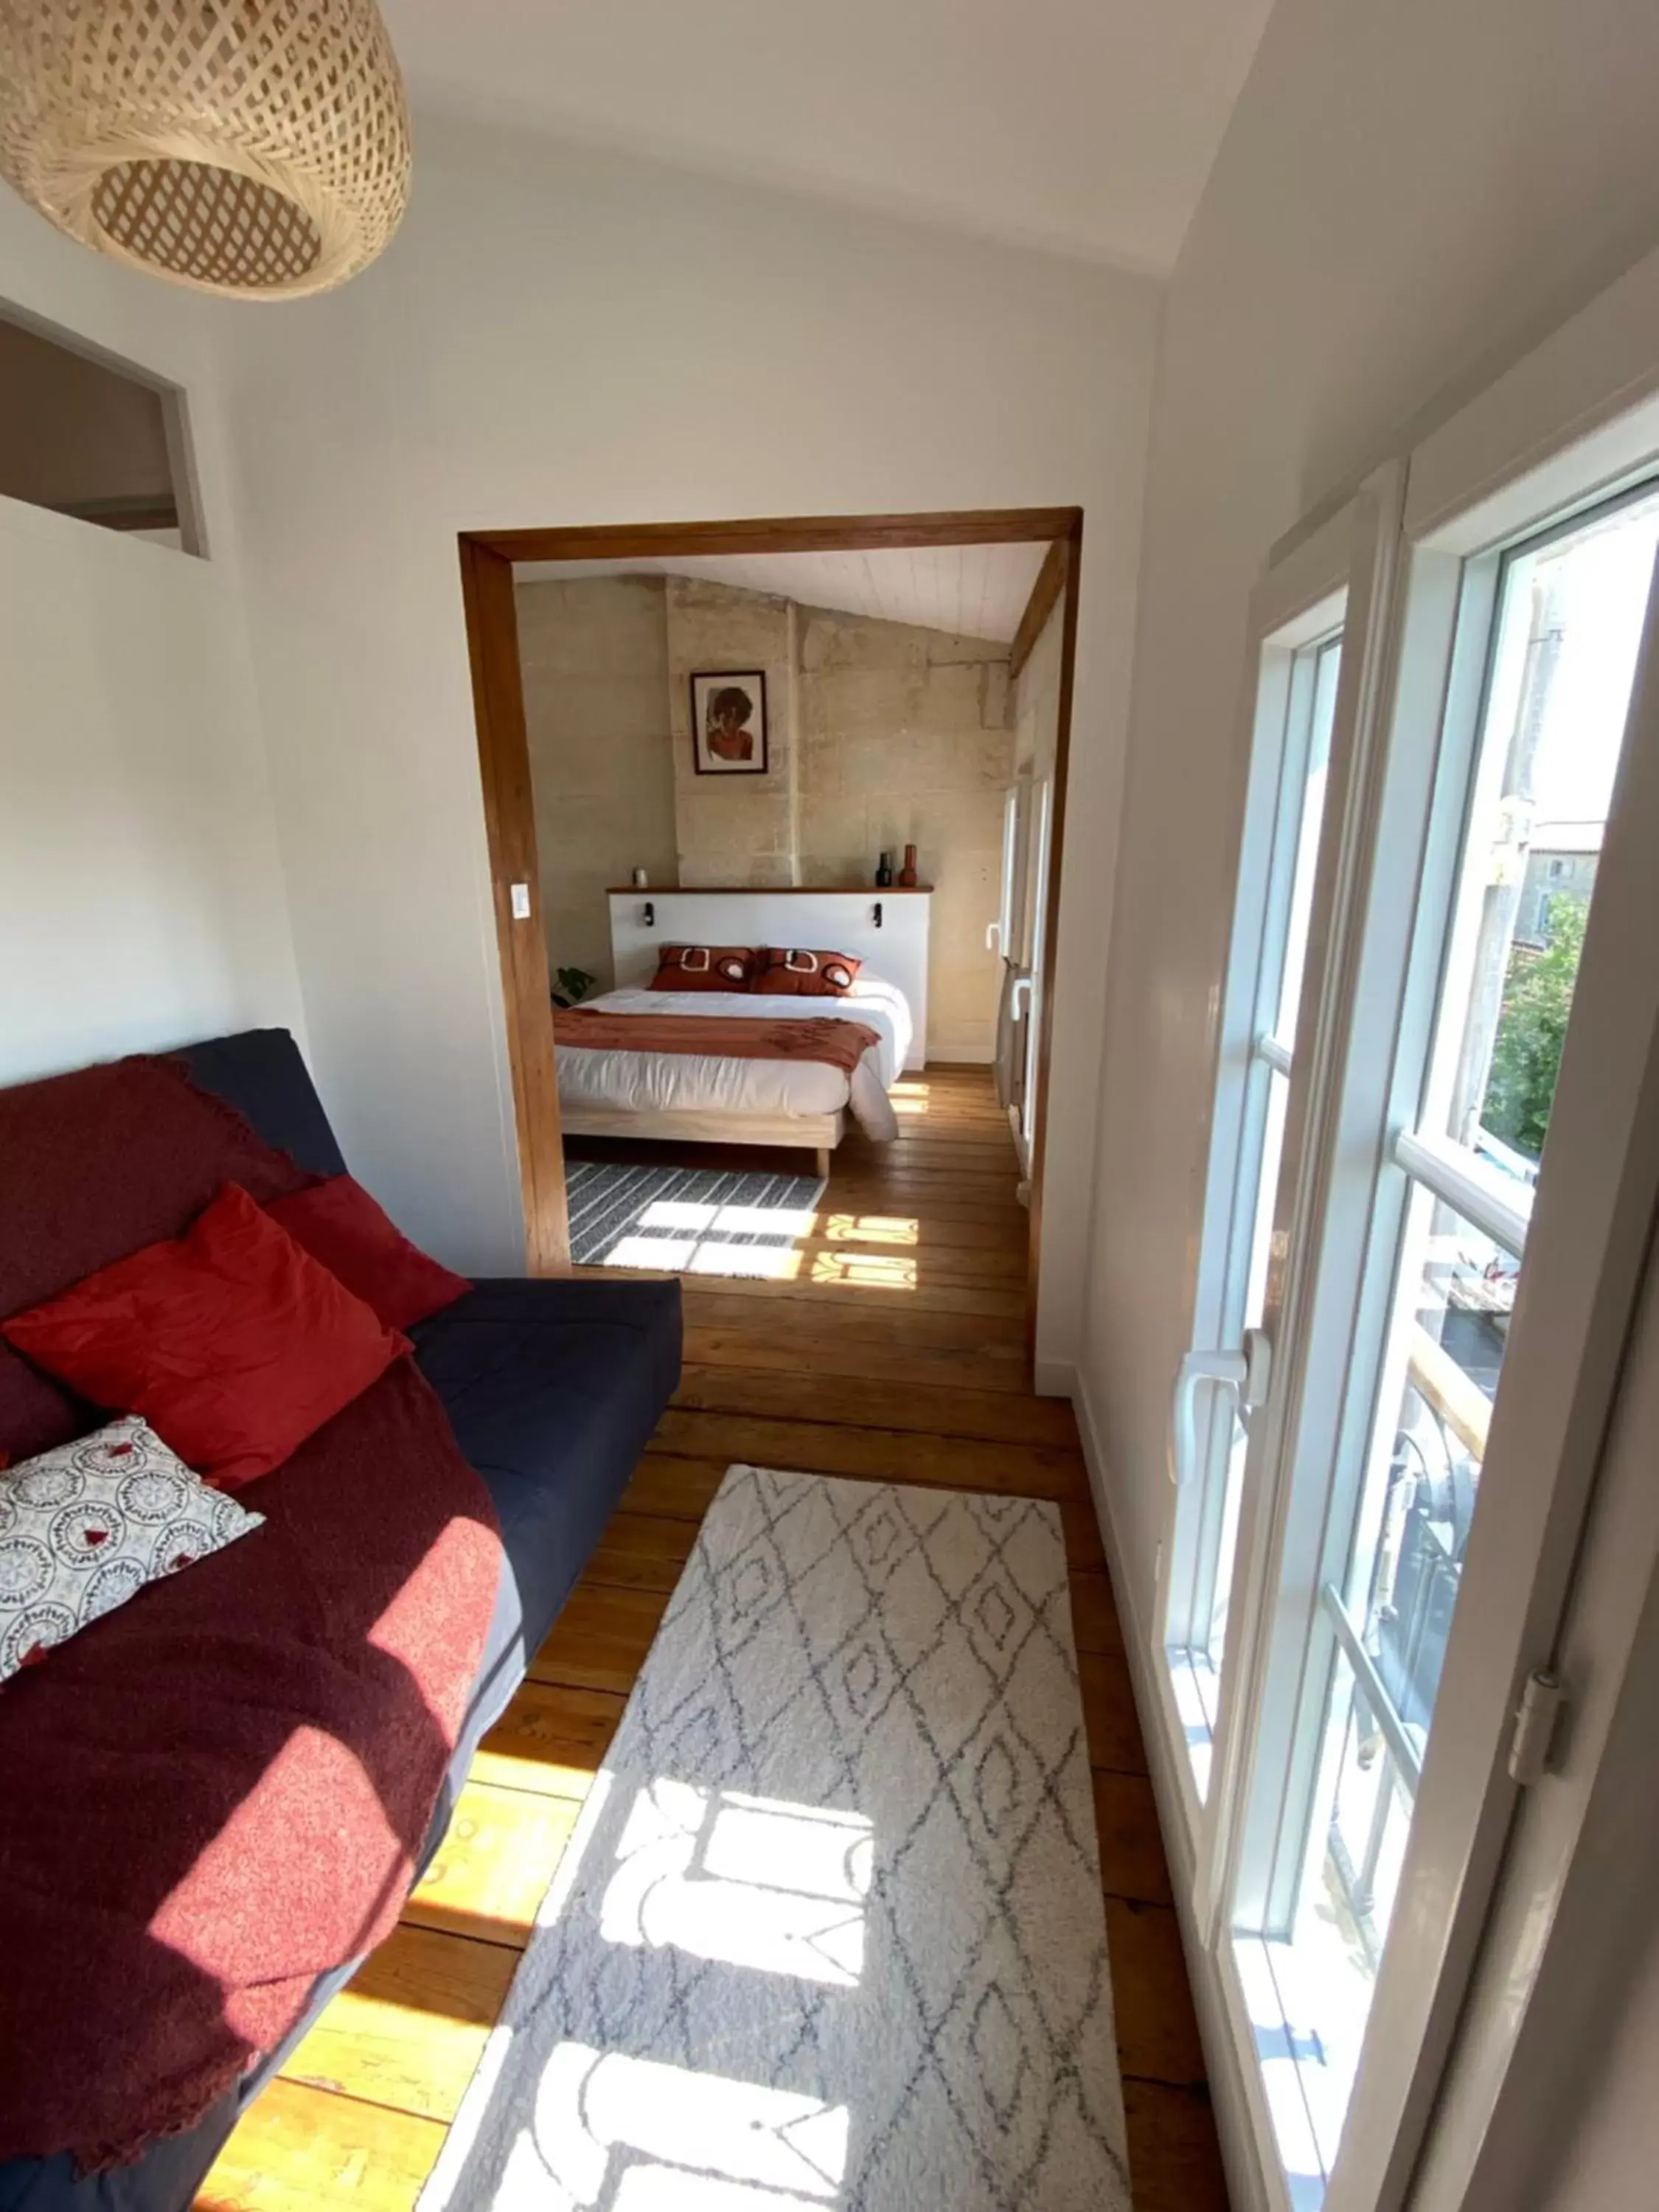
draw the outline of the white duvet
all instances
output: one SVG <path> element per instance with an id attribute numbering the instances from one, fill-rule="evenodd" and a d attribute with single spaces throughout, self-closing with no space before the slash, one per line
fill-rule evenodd
<path id="1" fill-rule="evenodd" d="M 812 1116 L 849 1109 L 865 1133 L 880 1142 L 893 1139 L 898 1128 L 887 1094 L 910 1049 L 912 1026 L 908 1001 L 896 985 L 861 975 L 848 994 L 836 1000 L 720 993 L 662 993 L 641 989 L 618 989 L 586 1003 L 608 1012 L 783 1019 L 854 1020 L 877 1030 L 880 1042 L 866 1051 L 849 1080 L 836 1068 L 814 1061 L 790 1061 L 605 1049 L 574 1049 L 561 1043 L 556 1055 L 560 1103 L 568 1109 L 693 1110 Z"/>

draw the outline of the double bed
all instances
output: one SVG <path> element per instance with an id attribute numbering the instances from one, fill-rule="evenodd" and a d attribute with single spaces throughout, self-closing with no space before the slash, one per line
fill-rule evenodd
<path id="1" fill-rule="evenodd" d="M 618 987 L 555 1024 L 561 1122 L 568 1135 L 805 1148 L 816 1152 L 820 1174 L 850 1124 L 880 1143 L 898 1133 L 889 1092 L 902 1072 L 925 1058 L 927 895 L 881 893 L 617 892 L 611 895 L 611 928 Z M 836 948 L 864 963 L 848 992 L 835 997 L 777 995 L 751 991 L 666 991 L 650 988 L 663 945 L 674 942 L 723 945 L 799 945 Z M 801 1024 L 853 1025 L 868 1033 L 867 1041 L 812 1039 L 799 1030 Z M 708 1028 L 708 1048 L 701 1050 L 695 1026 Z"/>

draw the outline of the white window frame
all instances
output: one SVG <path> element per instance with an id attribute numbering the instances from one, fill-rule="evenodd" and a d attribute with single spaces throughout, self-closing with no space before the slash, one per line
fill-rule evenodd
<path id="1" fill-rule="evenodd" d="M 1250 1260 L 1261 1129 L 1271 1069 L 1289 1075 L 1291 1054 L 1272 1033 L 1279 1009 L 1297 840 L 1284 803 L 1287 782 L 1304 775 L 1316 649 L 1340 631 L 1343 655 L 1331 738 L 1318 866 L 1296 1028 L 1300 1054 L 1312 1060 L 1329 957 L 1332 893 L 1350 808 L 1356 732 L 1369 721 L 1404 481 L 1397 467 L 1380 470 L 1344 507 L 1275 556 L 1252 599 L 1247 681 L 1240 711 L 1246 781 L 1229 969 L 1217 1027 L 1204 1236 L 1196 1255 L 1190 1341 L 1197 1352 L 1238 1350 L 1221 1340 L 1241 1304 Z M 1248 1511 L 1242 1514 L 1207 1791 L 1200 1796 L 1188 1748 L 1188 1713 L 1170 1656 L 1170 1629 L 1188 1626 L 1204 1576 L 1198 1550 L 1219 1540 L 1216 1521 L 1233 1421 L 1231 1400 L 1214 1389 L 1205 1390 L 1194 1427 L 1197 1483 L 1181 1485 L 1175 1423 L 1171 1437 L 1173 1489 L 1160 1556 L 1151 1658 L 1163 1727 L 1174 1743 L 1186 1844 L 1198 1873 L 1195 1903 L 1202 1925 L 1210 1919 L 1225 1808 L 1231 1794 L 1231 1710 L 1237 1706 L 1255 1627 L 1243 1592 Z M 1279 1188 L 1296 1177 L 1303 1131 L 1286 1116 Z"/>
<path id="2" fill-rule="evenodd" d="M 1361 2068 L 1327 2212 L 1403 2204 L 1458 2021 L 1518 1794 L 1507 1768 L 1513 1714 L 1528 1675 L 1553 1667 L 1659 1198 L 1659 884 L 1650 866 L 1617 866 L 1621 854 L 1652 852 L 1659 838 L 1659 643 L 1650 616 L 1551 1128 L 1550 1165 L 1525 1234 L 1533 1267 L 1552 1283 L 1553 1309 L 1565 1322 L 1538 1358 L 1509 1360 L 1487 1451 L 1505 1466 L 1504 1528 L 1477 1522 L 1443 1680 L 1447 1685 L 1425 1761 L 1423 1811 L 1412 1840 Z M 1474 590 L 1492 589 L 1499 549 L 1659 473 L 1659 256 L 1565 327 L 1413 455 L 1405 530 L 1424 587 L 1419 620 L 1407 603 L 1397 696 L 1457 665 L 1458 639 L 1437 641 L 1437 615 L 1460 568 Z M 1491 2084 L 1514 2045 L 1515 1982 L 1474 2028 L 1474 2075 Z M 1479 2130 L 1477 2089 L 1453 2129 L 1435 2131 L 1441 2173 L 1465 2165 Z M 1414 984 L 1433 1021 L 1428 985 Z M 1478 1673 L 1458 1662 L 1481 1653 Z M 1446 735 L 1459 742 L 1455 709 Z"/>
<path id="3" fill-rule="evenodd" d="M 1289 1584 L 1309 1615 L 1325 1582 L 1322 1549 L 1339 1514 L 1298 1514 L 1297 1467 L 1342 1464 L 1335 1441 L 1356 1413 L 1345 1378 L 1389 1322 L 1393 1291 L 1365 1261 L 1381 1246 L 1372 1197 L 1407 1188 L 1398 1150 L 1419 1108 L 1443 968 L 1451 876 L 1461 857 L 1463 793 L 1456 754 L 1476 744 L 1500 550 L 1571 510 L 1585 510 L 1659 465 L 1659 258 L 1639 317 L 1602 301 L 1414 454 L 1405 520 L 1408 563 L 1380 781 L 1362 804 L 1375 907 L 1358 885 L 1346 934 L 1355 958 L 1341 985 L 1344 1061 L 1312 1163 L 1315 1196 L 1301 1210 L 1326 1222 L 1319 1285 L 1302 1284 L 1301 1316 L 1283 1322 L 1297 1372 L 1279 1405 L 1296 1408 L 1296 1434 L 1283 1437 L 1287 1475 L 1257 1508 L 1267 1528 L 1253 1538 L 1260 1588 Z M 1422 1799 L 1371 2010 L 1371 2027 L 1327 2198 L 1328 2212 L 1368 2212 L 1403 2203 L 1444 2068 L 1516 1798 L 1504 1765 L 1522 1683 L 1552 1657 L 1659 1189 L 1659 1103 L 1646 1069 L 1659 1063 L 1659 1004 L 1650 949 L 1659 939 L 1659 892 L 1633 868 L 1613 903 L 1598 896 L 1591 926 L 1597 940 L 1648 948 L 1635 998 L 1612 994 L 1588 959 L 1553 1130 L 1552 1175 L 1534 1222 L 1506 1224 L 1508 1236 L 1531 1243 L 1572 1322 L 1547 1352 L 1509 1373 L 1488 1451 L 1505 1454 L 1504 1527 L 1479 1529 L 1447 1658 L 1468 1690 L 1442 1701 L 1425 1762 Z M 1659 701 L 1638 682 L 1610 848 L 1659 837 Z M 1460 2079 L 1469 2083 L 1452 2144 L 1437 2130 L 1433 2172 L 1467 2171 L 1515 2031 L 1496 1994 Z M 1242 1736 L 1263 1730 L 1258 1757 L 1285 1756 L 1297 1686 L 1281 1677 L 1308 1644 L 1263 1624 Z M 1279 2183 L 1238 1962 L 1218 1924 L 1216 1966 L 1239 2054 L 1261 2169 Z M 1230 1863 L 1214 1893 L 1230 1899 L 1236 1875 L 1270 1920 L 1273 1857 L 1261 1827 L 1265 1788 L 1223 1844 Z M 1404 1162 L 1425 1182 L 1444 1178 L 1432 1144 L 1407 1134 Z M 1445 1190 L 1464 1212 L 1492 1195 L 1465 1183 Z M 1569 1085 L 1568 1067 L 1589 1064 L 1606 1079 Z"/>

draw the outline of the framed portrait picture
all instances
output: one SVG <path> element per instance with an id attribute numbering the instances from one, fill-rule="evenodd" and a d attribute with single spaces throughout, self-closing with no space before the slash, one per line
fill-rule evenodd
<path id="1" fill-rule="evenodd" d="M 721 672 L 694 673 L 691 677 L 691 714 L 695 768 L 700 775 L 765 775 L 768 766 L 766 691 L 764 672 Z"/>

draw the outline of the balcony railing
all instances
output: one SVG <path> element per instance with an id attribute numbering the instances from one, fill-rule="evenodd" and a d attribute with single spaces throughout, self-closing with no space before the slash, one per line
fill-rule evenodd
<path id="1" fill-rule="evenodd" d="M 1356 1765 L 1376 1775 L 1376 1786 L 1359 1833 L 1344 1828 L 1340 1802 L 1333 1812 L 1328 1869 L 1352 1927 L 1374 1966 L 1382 1947 L 1376 1917 L 1378 1872 L 1386 1857 L 1397 1863 L 1420 1782 L 1423 1747 L 1434 1683 L 1420 1680 L 1424 1655 L 1410 1646 L 1393 1601 L 1401 1576 L 1424 1571 L 1425 1536 L 1409 1534 L 1412 1517 L 1409 1502 L 1392 1517 L 1397 1555 L 1379 1561 L 1367 1623 L 1357 1622 L 1337 1585 L 1328 1581 L 1320 1592 L 1323 1613 L 1354 1680 L 1348 1732 Z M 1429 1332 L 1413 1321 L 1407 1351 L 1407 1380 L 1434 1423 L 1447 1468 L 1472 1462 L 1477 1471 L 1486 1454 L 1492 1407 L 1487 1395 Z M 1462 1569 L 1456 1559 L 1435 1548 L 1427 1571 L 1455 1579 Z M 1421 1449 L 1403 1428 L 1396 1440 L 1396 1461 L 1406 1456 L 1402 1445 Z M 1415 1722 L 1401 1710 L 1401 1695 L 1424 1712 Z M 1405 1686 L 1397 1693 L 1385 1677 L 1385 1669 Z M 1414 1542 L 1417 1554 L 1409 1562 L 1400 1556 Z"/>

